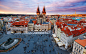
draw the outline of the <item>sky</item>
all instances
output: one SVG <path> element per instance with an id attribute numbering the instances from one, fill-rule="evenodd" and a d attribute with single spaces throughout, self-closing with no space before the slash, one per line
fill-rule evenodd
<path id="1" fill-rule="evenodd" d="M 39 6 L 40 10 L 41 13 L 43 9 L 43 7 L 44 5 L 46 9 L 46 13 L 47 15 L 52 14 L 75 14 L 75 10 L 76 12 L 76 14 L 86 14 L 86 0 L 0 0 L 0 13 L 13 14 L 36 14 L 37 7 Z"/>

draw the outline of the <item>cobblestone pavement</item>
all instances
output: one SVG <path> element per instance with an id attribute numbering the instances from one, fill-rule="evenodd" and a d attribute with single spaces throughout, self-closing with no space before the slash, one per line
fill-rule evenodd
<path id="1" fill-rule="evenodd" d="M 4 42 L 9 38 L 22 38 L 23 39 L 21 43 L 15 48 L 12 50 L 7 52 L 1 53 L 0 54 L 59 54 L 57 53 L 62 54 L 70 54 L 66 51 L 63 51 L 60 49 L 59 48 L 57 45 L 56 47 L 54 41 L 53 43 L 50 37 L 52 35 L 48 34 L 6 34 L 8 35 L 4 34 L 3 35 L 3 36 L 0 40 L 0 44 Z"/>

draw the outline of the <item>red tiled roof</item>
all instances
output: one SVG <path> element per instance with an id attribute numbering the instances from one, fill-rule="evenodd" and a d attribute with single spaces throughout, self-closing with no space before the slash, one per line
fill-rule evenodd
<path id="1" fill-rule="evenodd" d="M 15 22 L 11 25 L 28 25 L 28 21 L 20 21 L 19 22 Z"/>
<path id="2" fill-rule="evenodd" d="M 80 35 L 80 34 L 78 30 L 73 30 L 75 31 L 71 31 L 73 35 L 73 37 L 77 37 L 76 36 Z"/>
<path id="3" fill-rule="evenodd" d="M 60 28 L 61 28 L 61 26 L 62 22 L 56 22 L 57 27 Z"/>
<path id="4" fill-rule="evenodd" d="M 36 24 L 38 22 L 35 20 L 33 20 L 33 23 Z"/>
<path id="5" fill-rule="evenodd" d="M 79 24 L 76 22 L 71 22 L 69 21 L 66 23 L 71 24 Z"/>
<path id="6" fill-rule="evenodd" d="M 18 18 L 16 17 L 11 17 L 14 18 Z"/>
<path id="7" fill-rule="evenodd" d="M 78 30 L 80 34 L 82 34 L 86 32 L 85 28 L 83 27 L 82 26 L 80 30 Z"/>
<path id="8" fill-rule="evenodd" d="M 71 20 L 73 19 L 62 19 L 65 21 Z"/>
<path id="9" fill-rule="evenodd" d="M 74 41 L 76 42 L 84 47 L 86 46 L 86 39 L 80 40 L 82 39 L 78 39 Z"/>
<path id="10" fill-rule="evenodd" d="M 86 23 L 86 21 L 79 21 L 79 23 Z"/>
<path id="11" fill-rule="evenodd" d="M 50 20 L 51 25 L 53 25 L 53 24 Z"/>
<path id="12" fill-rule="evenodd" d="M 80 27 L 82 25 L 79 24 L 75 27 Z"/>
<path id="13" fill-rule="evenodd" d="M 63 31 L 66 35 L 68 37 L 72 35 L 71 31 L 67 28 L 69 27 L 65 27 L 60 30 Z"/>
<path id="14" fill-rule="evenodd" d="M 68 25 L 65 23 L 62 24 L 64 28 L 66 26 Z"/>
<path id="15" fill-rule="evenodd" d="M 0 19 L 1 20 L 2 20 L 4 19 Z"/>

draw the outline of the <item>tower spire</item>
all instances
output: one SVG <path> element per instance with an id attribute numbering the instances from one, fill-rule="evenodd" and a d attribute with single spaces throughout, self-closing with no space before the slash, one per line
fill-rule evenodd
<path id="1" fill-rule="evenodd" d="M 44 5 L 42 13 L 45 14 L 46 14 L 45 6 Z"/>
<path id="2" fill-rule="evenodd" d="M 36 15 L 40 14 L 40 12 L 39 5 L 38 5 L 36 13 L 38 14 Z"/>
<path id="3" fill-rule="evenodd" d="M 76 12 L 75 10 L 75 14 L 76 16 Z"/>

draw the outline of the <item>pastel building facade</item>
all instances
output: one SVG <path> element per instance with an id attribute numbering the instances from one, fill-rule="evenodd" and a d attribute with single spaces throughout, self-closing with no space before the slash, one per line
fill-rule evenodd
<path id="1" fill-rule="evenodd" d="M 86 54 L 86 39 L 80 40 L 82 39 L 78 39 L 74 41 L 72 54 Z"/>
<path id="2" fill-rule="evenodd" d="M 14 22 L 11 27 L 11 33 L 27 33 L 28 31 L 28 21 L 21 21 L 19 22 Z"/>
<path id="3" fill-rule="evenodd" d="M 28 31 L 34 31 L 34 24 L 31 19 L 29 23 L 28 21 Z"/>
<path id="4" fill-rule="evenodd" d="M 1 21 L 0 19 L 0 31 L 2 31 L 3 23 L 2 19 Z"/>
<path id="5" fill-rule="evenodd" d="M 79 30 L 75 29 L 77 30 L 71 30 L 67 27 L 63 27 L 65 28 L 62 28 L 61 33 L 61 37 L 60 41 L 62 42 L 65 49 L 67 49 L 71 47 L 72 47 L 72 45 L 74 41 L 75 40 L 79 38 L 79 37 L 83 37 L 86 31 L 84 28 L 82 28 Z"/>
<path id="6" fill-rule="evenodd" d="M 40 31 L 47 31 L 51 29 L 51 24 L 47 22 L 46 23 L 40 24 L 35 24 L 35 28 L 33 29 Z"/>

